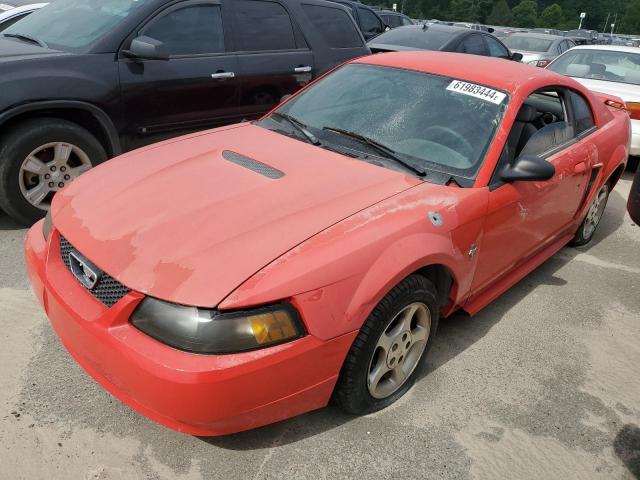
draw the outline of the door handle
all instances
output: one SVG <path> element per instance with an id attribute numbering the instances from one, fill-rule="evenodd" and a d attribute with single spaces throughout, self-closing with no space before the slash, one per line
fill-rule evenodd
<path id="1" fill-rule="evenodd" d="M 312 71 L 312 67 L 310 66 L 298 66 L 300 67 L 296 67 L 294 70 L 295 73 L 308 73 Z"/>
<path id="2" fill-rule="evenodd" d="M 576 164 L 575 163 L 574 169 L 575 173 L 580 174 L 585 172 L 587 168 L 585 162 L 580 162 Z"/>
<path id="3" fill-rule="evenodd" d="M 236 77 L 234 72 L 217 72 L 213 74 L 211 74 L 211 78 L 214 79 L 227 79 Z"/>

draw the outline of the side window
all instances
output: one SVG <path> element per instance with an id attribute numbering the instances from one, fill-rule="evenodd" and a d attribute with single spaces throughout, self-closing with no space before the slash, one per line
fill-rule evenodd
<path id="1" fill-rule="evenodd" d="M 397 15 L 393 15 L 388 17 L 388 21 L 387 22 L 390 27 L 395 28 L 401 26 L 401 17 Z"/>
<path id="2" fill-rule="evenodd" d="M 141 34 L 151 37 L 164 43 L 168 49 L 170 55 L 189 55 L 219 53 L 224 52 L 224 37 L 220 5 L 202 4 L 200 5 L 192 5 L 172 11 L 159 17 L 142 30 Z"/>
<path id="3" fill-rule="evenodd" d="M 346 48 L 363 47 L 363 42 L 355 24 L 349 14 L 341 9 L 323 6 L 303 4 L 302 8 L 309 20 L 316 28 L 328 43 L 330 47 L 337 48 Z"/>
<path id="4" fill-rule="evenodd" d="M 297 48 L 291 19 L 285 8 L 277 2 L 255 0 L 239 0 L 234 2 L 236 26 L 238 31 L 239 49 L 240 51 L 292 50 Z"/>
<path id="5" fill-rule="evenodd" d="M 486 55 L 486 51 L 483 39 L 481 35 L 477 34 L 473 34 L 467 36 L 462 42 L 459 48 L 459 52 L 464 53 L 478 55 Z"/>
<path id="6" fill-rule="evenodd" d="M 489 51 L 489 55 L 493 57 L 508 58 L 510 56 L 509 52 L 499 41 L 488 35 L 484 36 Z"/>
<path id="7" fill-rule="evenodd" d="M 576 134 L 578 135 L 594 127 L 595 125 L 593 114 L 587 101 L 579 93 L 572 91 L 569 92 L 569 97 L 572 107 L 576 129 Z"/>
<path id="8" fill-rule="evenodd" d="M 401 17 L 402 22 L 402 26 L 411 25 L 413 25 L 413 22 L 410 18 L 406 17 Z"/>
<path id="9" fill-rule="evenodd" d="M 358 7 L 358 13 L 360 17 L 361 23 L 361 28 L 364 33 L 371 34 L 377 34 L 382 33 L 383 29 L 381 23 L 379 19 L 373 12 L 369 10 L 364 8 Z"/>
<path id="10" fill-rule="evenodd" d="M 518 113 L 510 132 L 500 161 L 502 165 L 515 159 L 522 155 L 541 155 L 571 140 L 575 136 L 573 127 L 565 119 L 565 96 L 554 90 L 549 91 L 541 91 L 533 94 L 528 97 Z"/>

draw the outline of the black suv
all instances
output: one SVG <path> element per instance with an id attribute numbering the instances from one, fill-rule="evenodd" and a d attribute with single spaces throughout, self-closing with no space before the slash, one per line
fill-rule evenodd
<path id="1" fill-rule="evenodd" d="M 54 193 L 88 169 L 106 159 L 155 141 L 189 132 L 258 117 L 273 108 L 284 95 L 293 93 L 323 72 L 348 59 L 370 53 L 356 24 L 345 7 L 321 0 L 57 0 L 0 33 L 0 207 L 17 220 L 28 224 L 45 214 Z"/>

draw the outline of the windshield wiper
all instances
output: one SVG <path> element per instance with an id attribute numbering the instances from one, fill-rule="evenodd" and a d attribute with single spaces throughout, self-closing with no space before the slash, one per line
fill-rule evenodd
<path id="1" fill-rule="evenodd" d="M 308 130 L 306 125 L 294 117 L 290 115 L 278 112 L 273 112 L 270 116 L 275 116 L 279 118 L 285 119 L 287 121 L 306 137 L 309 142 L 314 145 L 319 145 L 321 143 L 315 135 Z"/>
<path id="2" fill-rule="evenodd" d="M 33 43 L 34 43 L 44 48 L 48 48 L 47 44 L 43 41 L 41 40 L 26 34 L 16 33 L 4 33 L 3 36 L 5 37 L 16 38 L 27 41 Z"/>
<path id="3" fill-rule="evenodd" d="M 355 139 L 377 151 L 379 153 L 385 158 L 391 159 L 417 174 L 418 176 L 422 177 L 426 176 L 426 171 L 419 166 L 408 162 L 400 158 L 394 150 L 372 139 L 357 133 L 342 129 L 333 127 L 323 127 L 323 130 L 334 132 Z"/>

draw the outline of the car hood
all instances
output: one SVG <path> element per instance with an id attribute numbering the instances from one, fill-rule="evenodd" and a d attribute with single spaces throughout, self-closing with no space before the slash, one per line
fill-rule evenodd
<path id="1" fill-rule="evenodd" d="M 334 153 L 250 124 L 243 124 L 164 143 L 119 157 L 87 173 L 56 196 L 52 208 L 54 225 L 76 249 L 107 273 L 131 289 L 168 301 L 195 306 L 214 307 L 248 278 L 281 255 L 323 230 L 372 205 L 420 183 L 416 178 Z"/>
<path id="2" fill-rule="evenodd" d="M 587 88 L 594 91 L 617 96 L 621 98 L 626 102 L 640 102 L 640 85 L 635 85 L 601 80 L 572 77 L 575 80 Z"/>
<path id="3" fill-rule="evenodd" d="M 56 55 L 67 54 L 63 52 L 48 48 L 44 48 L 38 45 L 29 43 L 18 39 L 2 37 L 0 33 L 0 63 L 4 63 L 10 61 L 25 59 L 31 59 Z"/>

